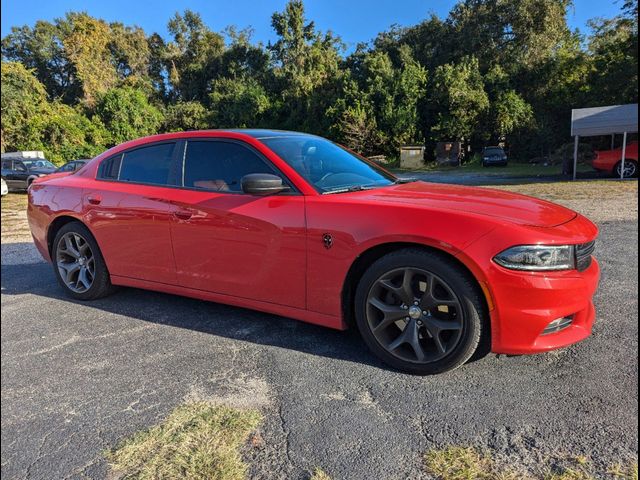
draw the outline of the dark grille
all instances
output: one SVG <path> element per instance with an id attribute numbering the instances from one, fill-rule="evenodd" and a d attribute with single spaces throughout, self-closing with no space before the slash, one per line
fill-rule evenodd
<path id="1" fill-rule="evenodd" d="M 578 271 L 585 271 L 591 265 L 592 261 L 592 255 L 595 249 L 595 240 L 584 244 L 576 245 L 576 266 Z"/>

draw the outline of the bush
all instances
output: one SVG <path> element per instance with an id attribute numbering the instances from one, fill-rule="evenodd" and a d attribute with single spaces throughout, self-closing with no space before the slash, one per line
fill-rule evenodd
<path id="1" fill-rule="evenodd" d="M 96 107 L 96 115 L 111 134 L 111 144 L 117 144 L 140 137 L 157 133 L 162 120 L 162 115 L 158 108 L 150 104 L 144 93 L 131 87 L 118 87 L 107 91 L 100 99 Z"/>

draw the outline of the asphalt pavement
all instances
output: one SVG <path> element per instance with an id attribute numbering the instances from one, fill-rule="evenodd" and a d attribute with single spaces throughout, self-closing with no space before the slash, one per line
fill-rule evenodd
<path id="1" fill-rule="evenodd" d="M 2 245 L 1 295 L 2 479 L 105 478 L 109 472 L 102 453 L 133 433 L 156 423 L 187 399 L 209 399 L 240 407 L 257 407 L 266 414 L 260 433 L 262 440 L 244 453 L 251 465 L 251 478 L 306 478 L 315 467 L 321 467 L 335 479 L 390 479 L 423 478 L 422 457 L 427 449 L 449 445 L 473 445 L 490 448 L 497 460 L 527 468 L 557 454 L 588 455 L 599 466 L 637 458 L 638 428 L 638 239 L 637 220 L 600 222 L 601 235 L 597 252 L 604 273 L 596 299 L 598 317 L 593 336 L 579 345 L 543 355 L 515 357 L 489 355 L 454 372 L 432 377 L 409 376 L 389 369 L 370 354 L 355 332 L 339 332 L 253 311 L 136 289 L 123 289 L 111 297 L 83 304 L 68 299 L 56 283 L 50 266 L 39 260 L 29 242 Z"/>

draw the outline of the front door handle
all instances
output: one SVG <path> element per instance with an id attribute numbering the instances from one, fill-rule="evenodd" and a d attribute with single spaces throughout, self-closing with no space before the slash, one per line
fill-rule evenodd
<path id="1" fill-rule="evenodd" d="M 177 219 L 184 220 L 188 220 L 192 217 L 193 213 L 191 211 L 187 210 L 177 210 L 173 212 L 173 214 Z"/>

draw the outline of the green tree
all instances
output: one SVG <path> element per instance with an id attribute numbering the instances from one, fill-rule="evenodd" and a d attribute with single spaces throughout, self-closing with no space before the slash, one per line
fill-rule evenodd
<path id="1" fill-rule="evenodd" d="M 162 121 L 162 115 L 158 108 L 150 104 L 146 96 L 139 90 L 129 87 L 117 87 L 108 91 L 100 97 L 95 109 L 96 115 L 110 133 L 112 145 L 140 137 L 156 133 Z"/>
<path id="2" fill-rule="evenodd" d="M 258 125 L 262 116 L 270 106 L 270 101 L 266 91 L 258 82 L 252 79 L 242 80 L 235 80 L 227 78 L 212 81 L 210 98 L 211 124 L 217 128 L 243 128 Z"/>
<path id="3" fill-rule="evenodd" d="M 342 45 L 341 40 L 330 32 L 323 33 L 316 31 L 314 23 L 305 19 L 303 2 L 299 0 L 292 0 L 287 3 L 283 12 L 275 12 L 272 17 L 272 25 L 278 37 L 276 42 L 268 45 L 268 50 L 272 53 L 274 60 L 274 80 L 272 88 L 277 99 L 274 103 L 274 114 L 272 120 L 284 128 L 298 129 L 318 133 L 326 133 L 332 123 L 325 115 L 337 99 L 340 83 L 340 52 Z"/>
<path id="4" fill-rule="evenodd" d="M 38 132 L 31 129 L 31 121 L 42 112 L 48 110 L 47 94 L 45 88 L 34 75 L 34 71 L 26 69 L 20 62 L 1 62 L 1 148 L 3 152 L 7 150 L 11 151 L 27 149 L 39 141 Z"/>
<path id="5" fill-rule="evenodd" d="M 48 109 L 42 111 L 31 119 L 29 127 L 31 131 L 37 132 L 38 141 L 29 145 L 30 149 L 43 150 L 49 160 L 59 164 L 75 159 L 84 158 L 92 158 L 103 151 L 109 143 L 109 134 L 102 123 L 97 118 L 91 119 L 87 118 L 82 111 L 59 102 L 53 102 Z"/>
<path id="6" fill-rule="evenodd" d="M 195 100 L 190 102 L 178 102 L 168 106 L 165 113 L 162 130 L 167 132 L 189 130 L 204 129 L 209 127 L 208 113 L 205 107 L 200 103 Z"/>
<path id="7" fill-rule="evenodd" d="M 551 56 L 558 43 L 570 33 L 566 21 L 566 12 L 572 0 L 465 0 L 455 5 L 449 15 L 447 23 L 451 29 L 448 46 L 455 54 L 458 59 L 464 56 L 473 55 L 477 57 L 483 70 L 496 63 L 511 71 L 532 66 Z"/>
<path id="8" fill-rule="evenodd" d="M 465 57 L 459 63 L 442 65 L 436 68 L 431 88 L 430 102 L 433 110 L 432 131 L 440 140 L 469 140 L 473 134 L 477 131 L 482 114 L 489 108 L 489 101 L 480 72 L 478 60 L 474 57 Z"/>
<path id="9" fill-rule="evenodd" d="M 268 47 L 272 53 L 276 62 L 276 72 L 283 81 L 286 93 L 297 95 L 308 93 L 338 71 L 339 61 L 339 50 L 342 42 L 330 32 L 322 34 L 316 31 L 314 21 L 306 22 L 303 2 L 299 0 L 291 0 L 286 4 L 284 12 L 275 12 L 272 17 L 272 26 L 278 36 L 278 40 Z"/>
<path id="10" fill-rule="evenodd" d="M 32 29 L 30 26 L 12 27 L 11 33 L 2 39 L 2 53 L 3 59 L 19 62 L 29 69 L 34 71 L 38 79 L 45 87 L 51 98 L 62 98 L 68 102 L 74 101 L 80 94 L 80 86 L 76 79 L 76 73 L 73 65 L 67 58 L 64 50 L 63 39 L 66 34 L 68 24 L 60 20 L 56 20 L 55 24 L 45 21 L 37 21 Z"/>
<path id="11" fill-rule="evenodd" d="M 497 97 L 491 106 L 492 115 L 495 120 L 495 125 L 494 130 L 502 140 L 503 138 L 517 130 L 528 126 L 532 120 L 533 116 L 532 108 L 518 93 L 513 90 L 508 90 L 503 92 L 498 93 Z"/>
<path id="12" fill-rule="evenodd" d="M 109 47 L 111 36 L 111 30 L 106 22 L 94 18 L 85 13 L 72 13 L 67 15 L 67 21 L 71 24 L 70 31 L 63 40 L 65 55 L 73 64 L 75 72 L 82 85 L 83 99 L 87 106 L 93 107 L 100 95 L 116 85 L 117 81 L 116 71 Z"/>
<path id="13" fill-rule="evenodd" d="M 118 78 L 123 79 L 132 76 L 143 78 L 149 77 L 151 49 L 150 45 L 144 30 L 136 26 L 130 27 L 118 22 L 109 24 L 110 32 L 110 40 L 108 44 L 110 55 L 115 67 Z"/>
<path id="14" fill-rule="evenodd" d="M 637 2 L 627 2 L 624 7 L 623 14 L 611 19 L 598 19 L 590 21 L 590 26 L 593 32 L 589 39 L 588 47 L 592 60 L 592 68 L 588 83 L 592 94 L 597 99 L 591 104 L 637 103 L 638 97 L 638 29 Z"/>
<path id="15" fill-rule="evenodd" d="M 210 30 L 204 23 L 200 15 L 190 10 L 186 10 L 183 14 L 176 13 L 168 24 L 168 29 L 173 38 L 171 42 L 167 43 L 163 54 L 173 98 L 185 101 L 197 100 L 205 103 L 208 83 L 212 77 L 211 67 L 213 62 L 224 52 L 224 39 L 221 35 Z"/>
<path id="16" fill-rule="evenodd" d="M 375 117 L 372 113 L 368 105 L 359 102 L 349 106 L 343 110 L 334 128 L 340 141 L 353 150 L 358 153 L 369 156 L 379 154 L 385 150 L 385 137 L 378 127 Z"/>

